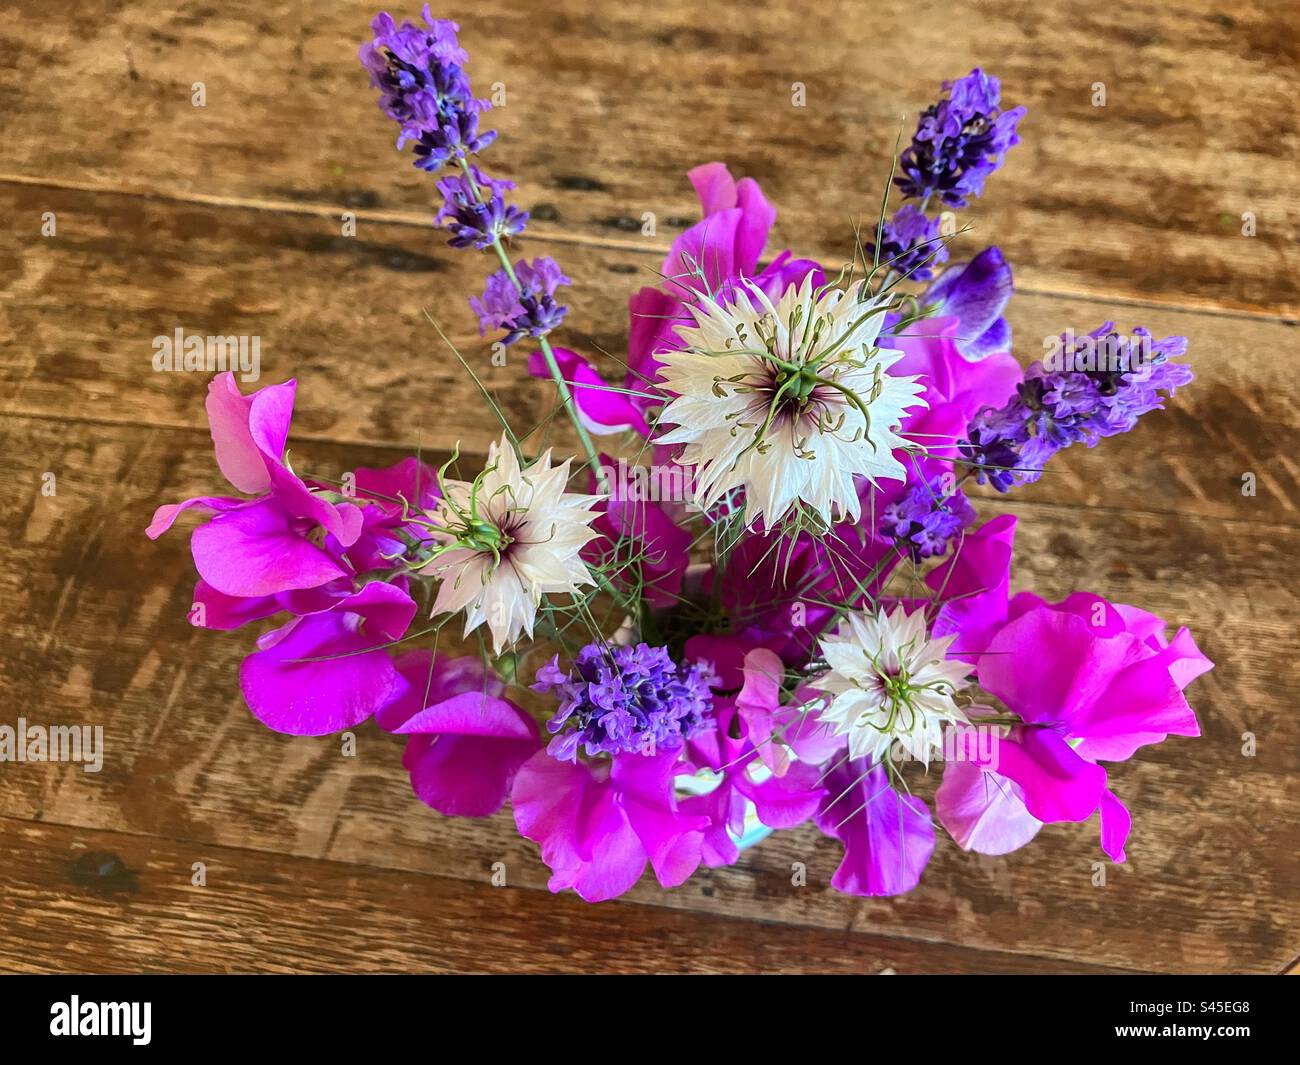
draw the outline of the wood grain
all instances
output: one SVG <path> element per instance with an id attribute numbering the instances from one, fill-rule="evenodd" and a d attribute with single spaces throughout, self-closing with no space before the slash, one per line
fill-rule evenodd
<path id="1" fill-rule="evenodd" d="M 128 195 L 0 185 L 0 210 L 33 225 L 14 234 L 14 255 L 0 262 L 0 340 L 12 354 L 0 366 L 0 410 L 129 424 L 205 429 L 205 375 L 154 372 L 152 340 L 183 328 L 187 333 L 260 336 L 263 384 L 295 377 L 301 382 L 294 429 L 303 438 L 450 450 L 456 443 L 480 454 L 501 431 L 425 313 L 437 321 L 517 426 L 535 426 L 553 407 L 553 388 L 526 373 L 527 347 L 520 344 L 496 367 L 464 298 L 481 287 L 486 257 L 447 250 L 431 232 L 392 225 L 362 227 L 355 238 L 343 237 L 332 219 L 243 208 L 154 202 Z M 1030 500 L 1213 516 L 1260 523 L 1300 524 L 1300 384 L 1289 363 L 1300 329 L 1284 320 L 1108 304 L 1092 298 L 1021 294 L 1009 306 L 1018 352 L 1024 363 L 1043 356 L 1045 338 L 1069 328 L 1081 334 L 1113 315 L 1124 332 L 1143 324 L 1159 335 L 1186 334 L 1197 380 L 1135 433 L 1090 452 L 1078 446 L 1053 463 L 1043 481 L 1019 494 Z M 621 380 L 628 330 L 627 300 L 660 263 L 650 254 L 525 241 L 524 252 L 559 253 L 578 295 L 557 341 L 590 357 L 611 380 Z M 48 209 L 61 219 L 57 238 L 41 238 L 38 219 Z M 576 444 L 562 418 L 549 439 L 576 451 Z M 1243 474 L 1254 474 L 1254 496 L 1243 495 Z M 617 453 L 616 437 L 602 443 Z"/>
<path id="2" fill-rule="evenodd" d="M 1029 106 L 1021 145 L 969 217 L 980 241 L 1004 245 L 1025 288 L 1300 314 L 1300 232 L 1291 190 L 1300 140 L 1292 103 L 1300 86 L 1300 21 L 1292 8 L 1265 0 L 1140 2 L 1083 9 L 1069 1 L 773 4 L 668 2 L 613 5 L 567 0 L 545 4 L 489 0 L 438 9 L 461 22 L 479 93 L 505 86 L 491 166 L 520 183 L 520 200 L 537 212 L 536 233 L 626 244 L 648 210 L 659 220 L 660 244 L 696 209 L 685 170 L 716 157 L 757 178 L 780 209 L 776 245 L 831 259 L 848 254 L 852 218 L 875 215 L 897 133 L 905 142 L 942 81 L 981 65 L 1003 77 L 1005 99 Z M 243 0 L 175 9 L 97 0 L 59 12 L 39 0 L 18 0 L 0 38 L 9 66 L 0 105 L 9 146 L 4 172 L 41 183 L 82 182 L 183 199 L 197 195 L 343 210 L 399 212 L 421 225 L 429 218 L 431 181 L 389 150 L 395 132 L 379 113 L 355 55 L 375 5 Z M 191 106 L 192 84 L 205 83 L 206 107 Z M 1257 237 L 1242 237 L 1242 213 L 1256 217 Z M 791 106 L 794 83 L 805 86 L 807 106 Z M 1092 105 L 1097 83 L 1106 86 L 1106 106 Z"/>
<path id="3" fill-rule="evenodd" d="M 464 301 L 491 264 L 449 249 L 430 227 L 431 182 L 398 156 L 354 58 L 371 7 L 278 1 L 176 6 L 92 0 L 67 10 L 16 0 L 0 24 L 0 213 L 0 444 L 8 490 L 0 495 L 0 719 L 105 725 L 108 759 L 98 775 L 73 766 L 0 764 L 0 895 L 0 969 L 11 971 L 386 971 L 1285 972 L 1300 954 L 1300 753 L 1300 603 L 1293 576 L 1300 537 L 1300 396 L 1294 373 L 1300 266 L 1294 196 L 1299 19 L 1281 4 L 1139 3 L 1085 10 L 1064 0 L 793 5 L 486 3 L 437 13 L 460 18 L 478 86 L 506 85 L 492 169 L 515 179 L 535 220 L 518 253 L 556 255 L 576 284 L 561 343 L 594 357 L 612 380 L 627 342 L 626 297 L 651 278 L 670 239 L 697 215 L 685 170 L 712 157 L 759 178 L 780 213 L 772 244 L 832 261 L 845 253 L 852 219 L 874 210 L 896 129 L 905 136 L 939 80 L 981 64 L 1003 76 L 1006 99 L 1030 105 L 1022 144 L 967 218 L 977 226 L 970 249 L 998 242 L 1014 264 L 1019 291 L 1010 311 L 1022 362 L 1039 356 L 1044 336 L 1106 320 L 1189 336 L 1196 382 L 1127 437 L 1059 455 L 1040 484 L 980 506 L 1022 516 L 1014 583 L 1052 598 L 1083 587 L 1188 625 L 1217 666 L 1191 690 L 1204 735 L 1151 748 L 1115 771 L 1116 789 L 1136 813 L 1128 860 L 1096 888 L 1097 826 L 1051 826 L 1025 851 L 981 859 L 942 839 L 920 888 L 901 899 L 847 899 L 828 888 L 840 847 L 810 827 L 770 838 L 730 869 L 703 871 L 674 893 L 644 881 L 624 901 L 593 907 L 545 891 L 546 870 L 505 811 L 490 820 L 444 820 L 410 795 L 397 739 L 365 725 L 352 758 L 337 743 L 270 734 L 243 708 L 235 671 L 253 636 L 195 631 L 185 620 L 194 578 L 182 527 L 155 545 L 141 535 L 155 505 L 219 487 L 202 411 L 205 375 L 153 373 L 151 338 L 174 331 L 261 336 L 263 383 L 300 379 L 292 445 L 298 468 L 324 473 L 395 461 L 412 449 L 482 451 L 498 430 L 424 313 L 439 321 L 518 426 L 546 419 L 553 396 L 524 372 L 522 348 L 494 368 Z M 209 863 L 209 887 L 190 887 L 192 862 Z M 510 888 L 488 886 L 492 863 L 505 862 Z M 1258 237 L 1240 236 L 1242 211 L 1257 215 Z M 790 107 L 792 82 L 806 84 L 808 107 Z M 341 235 L 342 211 L 358 215 L 357 236 Z M 190 106 L 191 83 L 202 80 L 208 106 Z M 1089 102 L 1096 81 L 1107 83 L 1107 107 Z M 794 862 L 808 866 L 808 886 L 791 885 Z M 45 211 L 56 213 L 57 235 L 40 234 Z"/>
<path id="4" fill-rule="evenodd" d="M 343 864 L 287 858 L 227 847 L 201 847 L 118 833 L 92 833 L 0 818 L 0 840 L 6 852 L 23 853 L 25 862 L 0 866 L 0 919 L 9 934 L 0 939 L 0 971 L 9 972 L 212 973 L 280 972 L 567 973 L 816 973 L 907 974 L 958 970 L 983 973 L 1110 973 L 1101 967 L 880 936 L 731 919 L 633 904 L 592 908 L 574 899 L 555 899 L 521 888 Z M 193 885 L 195 862 L 203 863 L 204 886 Z"/>

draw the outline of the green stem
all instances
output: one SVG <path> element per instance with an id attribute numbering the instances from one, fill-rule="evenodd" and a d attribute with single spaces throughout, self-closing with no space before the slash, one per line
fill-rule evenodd
<path id="1" fill-rule="evenodd" d="M 548 368 L 557 388 L 567 415 L 575 428 L 580 442 L 601 492 L 607 493 L 610 488 L 601 466 L 598 453 L 588 431 L 580 419 L 571 390 L 561 371 L 547 336 L 541 336 L 538 341 Z M 498 234 L 493 234 L 492 246 L 507 276 L 521 295 L 528 295 L 517 276 L 513 266 Z M 477 203 L 483 205 L 477 182 L 466 159 L 462 156 L 457 161 Z"/>

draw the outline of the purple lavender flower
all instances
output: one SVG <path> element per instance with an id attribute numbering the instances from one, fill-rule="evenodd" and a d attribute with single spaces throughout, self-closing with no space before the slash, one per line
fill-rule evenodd
<path id="1" fill-rule="evenodd" d="M 488 147 L 496 133 L 478 131 L 478 115 L 490 107 L 488 101 L 474 99 L 463 67 L 468 57 L 457 41 L 457 24 L 447 20 L 434 20 L 427 5 L 422 9 L 427 28 L 404 21 L 399 28 L 389 14 L 381 12 L 372 22 L 375 39 L 362 45 L 359 57 L 370 73 L 372 87 L 380 89 L 380 108 L 401 126 L 397 142 L 399 151 L 407 141 L 414 141 L 415 166 L 432 172 L 451 159 L 463 159 Z"/>
<path id="2" fill-rule="evenodd" d="M 977 468 L 978 482 L 990 484 L 1005 493 L 1013 484 L 1037 481 L 1047 460 L 1058 451 L 1080 441 L 1092 448 L 1100 440 L 1134 429 L 1141 415 L 1163 407 L 1163 399 L 1193 380 L 1191 369 L 1170 360 L 1186 353 L 1187 339 L 1178 335 L 1155 341 L 1148 330 L 1137 327 L 1129 337 L 1117 334 L 1111 321 L 1080 338 L 1067 331 L 1047 358 L 1030 366 L 1014 397 L 1000 409 L 986 408 L 973 418 L 961 451 Z"/>
<path id="3" fill-rule="evenodd" d="M 519 282 L 518 288 L 503 268 L 488 277 L 482 298 L 470 297 L 470 306 L 480 319 L 480 333 L 484 336 L 489 330 L 504 329 L 508 332 L 503 341 L 507 346 L 526 336 L 540 338 L 559 326 L 568 308 L 557 303 L 553 295 L 557 286 L 571 284 L 556 262 L 547 256 L 531 261 L 521 260 L 513 266 Z"/>
<path id="4" fill-rule="evenodd" d="M 922 113 L 912 142 L 899 159 L 902 172 L 894 181 L 906 196 L 925 200 L 935 194 L 949 207 L 967 207 L 967 196 L 980 196 L 985 179 L 1000 167 L 1006 152 L 1020 141 L 1015 128 L 1027 110 L 1023 107 L 1000 111 L 1000 80 L 976 68 L 967 76 L 942 86 L 949 95 Z"/>
<path id="5" fill-rule="evenodd" d="M 528 213 L 505 203 L 503 192 L 515 188 L 514 183 L 507 180 L 489 178 L 477 166 L 470 164 L 470 176 L 455 175 L 440 179 L 437 187 L 445 201 L 435 218 L 435 224 L 451 230 L 450 245 L 458 248 L 473 247 L 481 250 L 490 246 L 496 239 L 513 236 L 523 231 L 529 217 Z"/>
<path id="6" fill-rule="evenodd" d="M 885 225 L 879 256 L 879 263 L 888 263 L 890 269 L 904 276 L 923 281 L 933 277 L 933 266 L 948 261 L 947 246 L 939 239 L 941 219 L 930 219 L 913 205 L 903 205 Z M 867 260 L 874 261 L 875 244 L 869 241 L 864 246 Z"/>
<path id="7" fill-rule="evenodd" d="M 711 695 L 706 678 L 698 666 L 679 667 L 664 648 L 644 644 L 611 646 L 595 643 L 582 648 L 568 673 L 559 668 L 558 657 L 538 671 L 534 691 L 555 693 L 561 704 L 546 726 L 553 735 L 547 751 L 558 760 L 575 761 L 581 744 L 588 755 L 630 753 L 651 754 L 680 748 L 685 741 L 713 727 Z"/>
<path id="8" fill-rule="evenodd" d="M 944 477 L 935 475 L 910 488 L 902 498 L 883 509 L 880 532 L 898 542 L 914 561 L 946 554 L 952 539 L 975 521 L 977 514 L 965 495 L 959 489 L 945 495 Z"/>
<path id="9" fill-rule="evenodd" d="M 969 360 L 977 361 L 997 352 L 1009 351 L 1011 347 L 1011 328 L 1002 313 L 1013 291 L 1012 271 L 998 247 L 988 247 L 966 263 L 954 265 L 945 270 L 920 298 L 920 305 L 932 314 L 957 317 L 959 325 L 954 342 L 959 352 Z"/>

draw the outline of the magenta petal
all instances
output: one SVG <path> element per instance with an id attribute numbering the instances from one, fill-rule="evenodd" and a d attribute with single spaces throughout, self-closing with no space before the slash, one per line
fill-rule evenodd
<path id="1" fill-rule="evenodd" d="M 730 787 L 721 786 L 708 794 L 687 798 L 681 802 L 680 808 L 684 814 L 707 817 L 709 824 L 704 830 L 701 855 L 703 864 L 713 868 L 730 865 L 737 861 L 740 852 L 735 839 L 728 829 L 729 821 L 738 816 L 742 824 L 745 807 L 743 798 Z"/>
<path id="2" fill-rule="evenodd" d="M 632 429 L 643 436 L 649 436 L 650 429 L 643 416 L 626 393 L 614 391 L 584 358 L 571 350 L 557 347 L 553 351 L 562 376 L 570 384 L 583 423 L 593 434 L 606 435 Z M 543 352 L 534 352 L 529 356 L 528 369 L 531 376 L 550 380 L 551 374 Z"/>
<path id="3" fill-rule="evenodd" d="M 177 504 L 165 504 L 156 508 L 152 521 L 146 529 L 146 535 L 151 539 L 155 540 L 168 531 L 182 513 L 192 508 L 199 508 L 220 513 L 253 505 L 255 501 L 229 497 L 194 497 Z"/>
<path id="4" fill-rule="evenodd" d="M 248 428 L 250 438 L 262 455 L 268 468 L 282 466 L 286 449 L 296 390 L 296 380 L 291 380 L 281 384 L 264 387 L 250 397 Z"/>
<path id="5" fill-rule="evenodd" d="M 1100 813 L 1101 845 L 1104 852 L 1116 863 L 1122 863 L 1126 860 L 1125 847 L 1131 825 L 1131 816 L 1125 805 L 1108 789 L 1103 795 L 1100 804 Z"/>
<path id="6" fill-rule="evenodd" d="M 589 859 L 574 878 L 572 887 L 587 902 L 601 902 L 620 896 L 635 886 L 646 869 L 647 857 L 643 843 L 620 807 L 614 790 L 607 787 L 597 792 L 597 796 L 586 819 L 586 829 L 591 847 Z"/>
<path id="7" fill-rule="evenodd" d="M 734 280 L 740 273 L 735 257 L 738 228 L 744 220 L 740 209 L 732 208 L 709 215 L 676 238 L 662 268 L 665 287 L 671 295 L 684 299 L 694 299 L 697 294 L 719 292 L 727 282 Z"/>
<path id="8" fill-rule="evenodd" d="M 205 403 L 218 466 L 229 482 L 238 490 L 252 495 L 268 492 L 271 483 L 263 455 L 252 438 L 249 427 L 250 410 L 253 397 L 241 395 L 232 372 L 218 374 L 211 382 Z"/>
<path id="9" fill-rule="evenodd" d="M 361 617 L 365 623 L 365 629 L 378 641 L 393 642 L 404 636 L 418 607 L 402 586 L 378 581 L 373 581 L 354 594 L 341 601 L 335 610 L 345 610 Z"/>
<path id="10" fill-rule="evenodd" d="M 702 215 L 706 216 L 737 206 L 737 186 L 725 163 L 715 161 L 697 166 L 688 172 L 688 176 L 694 187 L 700 202 Z"/>
<path id="11" fill-rule="evenodd" d="M 655 356 L 666 351 L 680 348 L 682 344 L 676 333 L 677 325 L 690 325 L 693 320 L 679 296 L 648 286 L 642 288 L 629 299 L 629 316 L 628 362 L 630 371 L 626 380 L 630 388 L 641 389 L 656 378 L 660 365 Z M 681 291 L 674 285 L 674 292 Z"/>
<path id="12" fill-rule="evenodd" d="M 538 727 L 527 714 L 508 700 L 471 691 L 461 693 L 427 707 L 394 729 L 397 734 L 425 733 L 456 734 L 470 736 L 520 740 L 539 740 Z"/>
<path id="13" fill-rule="evenodd" d="M 935 795 L 935 806 L 938 818 L 961 848 L 991 855 L 1006 854 L 1026 845 L 1037 835 L 1043 823 L 1030 814 L 1024 804 L 1021 790 L 1015 782 L 966 761 L 945 762 L 942 782 Z"/>
<path id="14" fill-rule="evenodd" d="M 579 817 L 587 800 L 587 792 L 594 792 L 596 785 L 586 764 L 559 761 L 542 749 L 524 763 L 516 775 L 511 794 L 513 812 L 519 833 L 540 845 L 542 859 L 552 870 L 550 889 L 556 892 L 571 887 L 584 861 L 579 848 Z"/>
<path id="15" fill-rule="evenodd" d="M 836 732 L 833 728 L 822 721 L 817 710 L 806 708 L 821 698 L 822 693 L 803 685 L 796 692 L 791 704 L 777 715 L 777 723 L 785 743 L 790 746 L 799 760 L 815 765 L 822 764 L 847 745 L 847 736 Z"/>
<path id="16" fill-rule="evenodd" d="M 1157 657 L 1167 669 L 1171 678 L 1181 691 L 1199 676 L 1213 668 L 1214 664 L 1199 648 L 1188 629 L 1181 627 L 1173 638 Z"/>
<path id="17" fill-rule="evenodd" d="M 1082 617 L 1049 608 L 1032 610 L 1003 627 L 980 658 L 977 668 L 980 684 L 1028 722 L 1064 722 L 1070 732 L 1081 735 L 1070 724 L 1077 713 L 1090 710 L 1109 679 L 1148 654 L 1141 642 L 1124 634 L 1109 639 L 1095 637 Z"/>
<path id="18" fill-rule="evenodd" d="M 404 498 L 413 506 L 429 508 L 435 505 L 439 497 L 436 471 L 414 456 L 410 456 L 387 468 L 373 468 L 359 467 L 354 471 L 356 488 L 358 495 L 382 499 L 385 503 L 390 503 L 395 512 L 400 513 L 400 504 L 395 501 L 399 498 Z"/>
<path id="19" fill-rule="evenodd" d="M 776 211 L 767 200 L 756 181 L 751 178 L 743 178 L 736 184 L 736 202 L 741 210 L 741 219 L 737 227 L 734 260 L 739 273 L 747 277 L 753 276 L 773 225 L 776 218 Z"/>
<path id="20" fill-rule="evenodd" d="M 1045 728 L 1024 728 L 1010 738 L 1004 739 L 996 746 L 996 772 L 1020 785 L 1025 806 L 1032 815 L 1042 822 L 1080 822 L 1088 819 L 1097 808 L 1106 785 L 1107 775 L 1105 769 L 1079 756 L 1057 733 Z"/>
<path id="21" fill-rule="evenodd" d="M 595 902 L 615 897 L 629 890 L 643 874 L 647 860 L 645 849 L 623 813 L 609 780 L 597 782 L 586 764 L 559 761 L 542 749 L 525 763 L 517 773 L 511 793 L 513 811 L 520 834 L 539 843 L 543 860 L 553 871 L 547 886 L 555 893 L 571 887 L 586 901 Z"/>
<path id="22" fill-rule="evenodd" d="M 761 760 L 775 774 L 782 775 L 790 764 L 789 750 L 772 741 L 776 713 L 780 708 L 780 687 L 785 671 L 784 664 L 779 656 L 766 648 L 756 648 L 745 655 L 742 669 L 744 680 L 742 688 L 736 699 L 736 708 L 746 728 L 746 737 L 755 747 Z"/>
<path id="23" fill-rule="evenodd" d="M 775 303 L 791 286 L 800 287 L 807 276 L 812 275 L 812 284 L 814 288 L 822 286 L 825 282 L 825 275 L 820 265 L 814 260 L 792 258 L 791 254 L 788 250 L 782 252 L 754 278 L 755 284 Z"/>
<path id="24" fill-rule="evenodd" d="M 352 546 L 359 537 L 364 523 L 360 508 L 348 503 L 332 504 L 310 489 L 287 468 L 280 466 L 268 466 L 278 504 L 288 515 L 319 525 L 335 538 L 343 549 Z"/>
<path id="25" fill-rule="evenodd" d="M 518 769 L 541 747 L 539 731 L 531 717 L 513 703 L 481 690 L 468 690 L 447 696 L 395 723 L 384 718 L 393 711 L 388 706 L 377 715 L 377 723 L 398 733 L 411 734 L 403 761 L 410 774 L 413 788 L 420 800 L 447 816 L 489 816 L 503 805 Z M 408 687 L 394 706 L 419 704 L 430 691 L 441 697 L 449 679 L 444 675 L 438 683 L 431 684 L 428 673 L 429 652 L 418 652 L 401 657 L 397 664 Z M 459 681 L 477 689 L 485 682 L 466 669 Z M 440 659 L 441 673 L 454 673 L 457 667 Z"/>
<path id="26" fill-rule="evenodd" d="M 674 792 L 674 781 L 678 760 L 678 751 L 650 757 L 638 754 L 619 755 L 613 759 L 610 781 L 617 789 L 621 806 L 628 821 L 640 840 L 660 882 L 665 887 L 674 887 L 685 881 L 699 865 L 702 854 L 703 832 L 709 823 L 706 817 L 685 815 L 678 810 Z"/>
<path id="27" fill-rule="evenodd" d="M 692 636 L 685 643 L 683 657 L 685 661 L 706 666 L 714 672 L 718 679 L 717 688 L 725 691 L 740 688 L 744 681 L 743 666 L 745 656 L 757 646 L 772 649 L 780 644 L 780 637 L 772 636 L 747 631 L 743 633 L 708 634 L 703 633 Z"/>
<path id="28" fill-rule="evenodd" d="M 784 776 L 771 778 L 760 784 L 754 784 L 743 771 L 735 776 L 737 790 L 754 802 L 758 818 L 763 824 L 775 829 L 786 829 L 796 827 L 815 815 L 823 802 L 831 797 L 820 783 L 821 773 L 816 766 L 805 763 L 792 764 Z"/>
<path id="29" fill-rule="evenodd" d="M 605 511 L 592 527 L 610 542 L 605 551 L 620 541 L 630 541 L 634 547 L 622 553 L 637 558 L 644 598 L 653 606 L 667 609 L 679 600 L 683 581 L 689 561 L 689 549 L 693 538 L 691 532 L 675 523 L 662 506 L 644 499 L 630 500 L 616 494 L 605 501 Z M 604 455 L 601 462 L 609 465 Z"/>
<path id="30" fill-rule="evenodd" d="M 539 749 L 540 741 L 453 734 L 425 735 L 411 736 L 402 762 L 409 771 L 413 791 L 424 803 L 446 816 L 483 817 L 492 815 L 504 805 L 516 772 Z"/>
<path id="31" fill-rule="evenodd" d="M 271 729 L 293 735 L 323 735 L 356 726 L 399 695 L 405 683 L 374 635 L 360 631 L 358 615 L 339 610 L 297 619 L 282 629 L 278 641 L 245 658 L 241 668 L 241 686 L 252 713 Z"/>
<path id="32" fill-rule="evenodd" d="M 498 676 L 486 668 L 480 659 L 470 656 L 452 658 L 437 656 L 427 649 L 414 649 L 399 655 L 395 660 L 395 666 L 409 684 L 402 697 L 376 713 L 376 723 L 387 731 L 394 731 L 425 708 L 466 692 L 473 692 L 486 697 L 498 697 L 504 694 L 506 686 Z"/>
<path id="33" fill-rule="evenodd" d="M 283 608 L 276 596 L 268 596 L 249 598 L 229 596 L 216 590 L 201 579 L 195 586 L 190 617 L 194 626 L 217 630 L 232 630 L 252 621 L 263 619 L 280 612 Z M 193 607 L 202 607 L 201 612 L 196 612 Z"/>
<path id="34" fill-rule="evenodd" d="M 933 628 L 934 636 L 957 633 L 951 652 L 954 656 L 970 656 L 984 650 L 1007 618 L 1010 571 L 1017 520 L 1013 515 L 1002 515 L 992 519 L 962 538 L 956 554 L 926 575 L 926 583 L 943 602 Z"/>
<path id="35" fill-rule="evenodd" d="M 936 844 L 933 824 L 923 800 L 898 794 L 890 785 L 885 769 L 878 765 L 868 771 L 863 760 L 843 764 L 828 775 L 824 785 L 830 795 L 839 797 L 830 807 L 818 813 L 815 820 L 820 830 L 844 843 L 845 854 L 830 883 L 839 891 L 857 895 L 890 896 L 904 893 L 915 888 Z"/>
<path id="36" fill-rule="evenodd" d="M 314 588 L 345 575 L 345 571 L 326 554 L 292 528 L 288 517 L 270 496 L 249 506 L 227 511 L 193 531 L 190 549 L 200 576 L 215 589 L 227 595 L 245 597 L 258 597 L 296 589 Z"/>

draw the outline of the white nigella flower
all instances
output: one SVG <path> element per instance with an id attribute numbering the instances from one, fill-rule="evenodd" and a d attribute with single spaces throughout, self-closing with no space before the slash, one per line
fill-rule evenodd
<path id="1" fill-rule="evenodd" d="M 820 640 L 821 653 L 830 669 L 810 683 L 830 697 L 830 706 L 820 709 L 820 718 L 837 734 L 847 734 L 850 756 L 878 762 L 896 741 L 911 755 L 928 765 L 931 752 L 942 749 L 942 726 L 967 721 L 964 713 L 954 704 L 953 693 L 967 686 L 971 665 L 945 657 L 955 635 L 929 639 L 922 608 L 908 616 L 901 604 L 891 614 L 859 612 L 847 615 L 834 633 Z"/>
<path id="2" fill-rule="evenodd" d="M 490 448 L 487 466 L 473 482 L 443 480 L 438 519 L 445 545 L 424 570 L 441 579 L 432 614 L 466 611 L 466 635 L 486 621 L 497 654 L 525 633 L 530 637 L 542 595 L 571 592 L 594 582 L 579 550 L 598 535 L 587 527 L 599 514 L 589 507 L 601 497 L 567 493 L 570 459 L 553 468 L 550 450 L 523 469 L 515 452 L 504 437 Z"/>
<path id="3" fill-rule="evenodd" d="M 744 488 L 749 526 L 761 518 L 769 529 L 796 508 L 813 513 L 825 526 L 838 519 L 858 520 L 862 509 L 854 478 L 903 480 L 907 473 L 892 452 L 907 443 L 895 433 L 907 408 L 926 405 L 916 378 L 888 374 L 903 352 L 874 346 L 888 305 L 882 297 L 859 298 L 859 289 L 814 288 L 810 276 L 799 287 L 791 286 L 775 304 L 754 284 L 743 281 L 725 306 L 707 297 L 691 309 L 697 325 L 678 329 L 688 348 L 660 355 L 660 379 L 674 396 L 660 419 L 674 426 L 658 442 L 685 445 L 678 461 L 696 467 L 698 503 L 707 510 L 733 489 Z"/>

